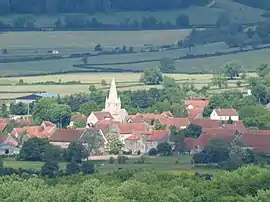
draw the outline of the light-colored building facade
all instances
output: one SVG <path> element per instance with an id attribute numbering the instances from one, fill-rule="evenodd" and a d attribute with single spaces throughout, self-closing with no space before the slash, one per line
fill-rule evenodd
<path id="1" fill-rule="evenodd" d="M 214 109 L 211 114 L 210 117 L 211 120 L 215 120 L 226 121 L 230 120 L 235 121 L 239 121 L 239 116 L 236 110 L 232 108 L 228 109 Z"/>

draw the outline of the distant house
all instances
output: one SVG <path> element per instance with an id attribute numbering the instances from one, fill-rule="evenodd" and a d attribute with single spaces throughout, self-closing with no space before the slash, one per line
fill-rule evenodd
<path id="1" fill-rule="evenodd" d="M 5 136 L 0 136 L 0 155 L 15 155 L 19 154 L 20 148 L 16 147 L 18 146 L 18 142 L 13 138 L 9 135 Z"/>
<path id="2" fill-rule="evenodd" d="M 167 128 L 171 126 L 174 126 L 178 128 L 179 129 L 183 129 L 187 128 L 187 127 L 190 123 L 190 121 L 186 118 L 170 118 L 166 119 L 158 119 L 156 122 L 156 123 L 167 126 Z"/>
<path id="3" fill-rule="evenodd" d="M 130 115 L 127 120 L 127 123 L 144 123 L 149 125 L 153 125 L 156 120 L 158 119 L 162 119 L 173 118 L 173 116 L 171 112 L 164 112 L 160 114 L 151 113 L 147 113 L 143 114 L 142 113 L 138 113 L 135 115 Z"/>
<path id="4" fill-rule="evenodd" d="M 187 110 L 188 114 L 188 118 L 192 119 L 199 118 L 203 117 L 203 113 L 206 106 L 207 107 L 209 105 L 209 101 L 205 99 L 195 99 L 191 100 L 185 100 L 184 103 L 185 109 Z"/>
<path id="5" fill-rule="evenodd" d="M 78 141 L 85 131 L 87 129 L 56 129 L 53 134 L 49 137 L 49 142 L 54 145 L 63 148 L 67 148 L 68 146 L 71 142 Z"/>
<path id="6" fill-rule="evenodd" d="M 122 141 L 123 144 L 125 144 L 125 139 L 126 139 L 131 136 L 135 133 L 148 133 L 149 130 L 148 129 L 145 124 L 141 123 L 119 123 L 121 124 L 116 124 L 112 125 L 110 131 L 114 131 L 114 133 L 117 133 L 119 137 L 119 140 Z"/>
<path id="7" fill-rule="evenodd" d="M 215 139 L 223 139 L 226 143 L 230 143 L 234 141 L 238 136 L 238 132 L 234 129 L 215 128 L 209 128 L 207 129 L 203 129 L 202 133 L 201 134 L 196 140 L 194 139 L 186 139 L 185 142 L 189 148 L 189 151 L 192 153 L 200 152 L 204 150 L 209 141 Z"/>
<path id="8" fill-rule="evenodd" d="M 87 126 L 90 127 L 94 126 L 97 122 L 104 120 L 114 120 L 114 119 L 110 112 L 92 112 L 87 119 Z"/>
<path id="9" fill-rule="evenodd" d="M 218 108 L 220 109 L 214 109 L 210 116 L 210 119 L 213 120 L 227 121 L 231 119 L 233 121 L 239 121 L 239 116 L 236 110 L 232 108 L 226 109 L 222 109 Z"/>
<path id="10" fill-rule="evenodd" d="M 243 143 L 245 148 L 248 148 L 253 150 L 257 152 L 262 152 L 268 154 L 270 154 L 270 130 L 256 130 L 252 131 L 247 131 L 242 134 L 239 138 L 239 140 Z"/>
<path id="11" fill-rule="evenodd" d="M 29 95 L 16 98 L 15 99 L 15 103 L 19 103 L 21 102 L 27 104 L 33 103 L 34 102 L 38 100 L 38 99 L 45 98 L 56 98 L 57 96 L 56 94 L 46 93 L 37 93 Z"/>
<path id="12" fill-rule="evenodd" d="M 169 140 L 169 131 L 167 130 L 151 130 L 153 131 L 145 132 L 136 132 L 131 136 L 130 136 L 124 140 L 125 144 L 124 145 L 125 150 L 130 150 L 134 153 L 136 153 L 139 151 L 143 153 L 147 153 L 151 148 L 155 148 L 157 147 L 159 143 L 165 142 Z"/>
<path id="13" fill-rule="evenodd" d="M 49 142 L 52 144 L 61 148 L 67 148 L 71 142 L 80 142 L 85 145 L 86 145 L 89 137 L 95 133 L 99 135 L 100 135 L 100 139 L 102 143 L 98 149 L 99 151 L 98 153 L 100 154 L 104 152 L 105 150 L 105 144 L 106 144 L 105 140 L 103 136 L 100 132 L 101 131 L 96 129 L 90 128 L 92 129 L 56 129 L 54 133 L 49 137 Z M 94 154 L 95 156 L 95 153 L 91 153 Z"/>

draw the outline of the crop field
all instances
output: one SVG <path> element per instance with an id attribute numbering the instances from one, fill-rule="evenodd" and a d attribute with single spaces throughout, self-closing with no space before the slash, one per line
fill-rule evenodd
<path id="1" fill-rule="evenodd" d="M 46 92 L 59 94 L 61 96 L 67 95 L 75 93 L 85 93 L 89 92 L 89 85 L 93 84 L 99 89 L 105 90 L 109 90 L 110 84 L 112 77 L 114 77 L 116 81 L 117 85 L 119 91 L 130 90 L 138 90 L 154 88 L 161 88 L 161 85 L 147 86 L 139 83 L 140 73 L 76 73 L 72 74 L 50 75 L 41 76 L 23 77 L 0 78 L 0 99 L 12 99 L 17 97 L 22 96 L 36 92 Z M 175 78 L 180 85 L 187 82 L 194 85 L 196 88 L 200 88 L 210 83 L 213 76 L 212 74 L 199 74 L 195 75 L 183 74 L 164 74 L 165 76 L 169 76 Z M 228 82 L 228 88 L 222 90 L 234 89 L 245 90 L 245 88 L 243 87 L 238 88 L 236 84 L 237 80 L 233 80 Z M 47 85 L 35 84 L 30 83 L 43 82 L 49 81 L 62 82 L 62 84 Z M 32 85 L 16 85 L 21 78 L 25 82 Z M 80 81 L 82 84 L 63 84 L 69 81 Z M 218 92 L 221 90 L 216 87 L 211 87 L 210 92 Z M 108 85 L 104 86 L 101 85 L 101 80 L 104 79 Z"/>
<path id="2" fill-rule="evenodd" d="M 145 44 L 162 45 L 167 44 L 171 44 L 178 40 L 183 39 L 190 34 L 190 29 L 182 29 L 180 30 L 171 30 L 149 31 L 70 31 L 36 32 L 7 32 L 0 34 L 0 47 L 8 49 L 37 49 L 41 48 L 58 49 L 68 49 L 73 50 L 80 49 L 84 50 L 89 49 L 88 51 L 93 48 L 96 44 L 101 44 L 104 46 L 142 46 Z"/>
<path id="3" fill-rule="evenodd" d="M 256 22 L 266 20 L 261 15 L 263 12 L 263 10 L 249 7 L 232 1 L 233 0 L 216 0 L 215 4 L 210 7 L 192 7 L 185 9 L 178 9 L 170 11 L 146 12 L 116 12 L 112 11 L 108 13 L 98 13 L 91 15 L 85 14 L 86 18 L 90 19 L 94 17 L 99 21 L 106 24 L 119 24 L 125 22 L 129 18 L 131 22 L 135 20 L 140 21 L 145 17 L 154 16 L 157 20 L 164 21 L 168 21 L 174 24 L 177 17 L 182 14 L 188 15 L 191 24 L 199 25 L 202 24 L 215 24 L 217 20 L 221 13 L 228 13 L 231 17 L 233 21 L 244 22 Z M 53 26 L 55 22 L 58 18 L 64 19 L 64 17 L 71 14 L 60 14 L 62 15 L 48 16 L 41 16 L 43 15 L 34 16 L 37 26 L 44 27 Z M 15 18 L 22 15 L 10 15 L 6 16 L 1 16 L 0 19 L 11 24 Z M 72 14 L 75 15 L 83 15 L 81 14 Z"/>
<path id="4" fill-rule="evenodd" d="M 0 63 L 0 76 L 28 74 L 33 74 L 42 73 L 40 74 L 73 71 L 87 71 L 91 70 L 91 67 L 108 68 L 113 68 L 127 70 L 134 70 L 143 71 L 145 68 L 159 65 L 159 60 L 164 57 L 178 58 L 184 56 L 188 53 L 188 49 L 179 49 L 175 50 L 171 50 L 159 52 L 149 52 L 129 54 L 107 55 L 102 55 L 90 57 L 88 59 L 88 65 L 90 69 L 75 68 L 73 65 L 83 64 L 80 58 L 66 59 L 59 59 L 25 62 L 20 62 Z M 264 49 L 250 52 L 240 53 L 232 55 L 227 55 L 208 58 L 192 59 L 188 59 L 176 61 L 176 72 L 179 73 L 192 72 L 200 72 L 208 70 L 204 72 L 211 72 L 227 61 L 234 60 L 238 60 L 248 65 L 264 61 L 267 62 L 270 49 Z M 197 46 L 192 49 L 192 54 L 212 53 L 221 51 L 224 52 L 235 50 L 236 49 L 230 49 L 223 43 L 215 43 L 201 46 Z M 147 62 L 150 60 L 157 60 L 154 62 Z M 249 66 L 248 69 L 252 69 Z"/>

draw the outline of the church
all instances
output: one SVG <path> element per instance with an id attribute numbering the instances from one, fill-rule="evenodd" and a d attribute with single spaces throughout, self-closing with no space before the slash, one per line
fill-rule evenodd
<path id="1" fill-rule="evenodd" d="M 114 78 L 113 77 L 111 84 L 109 93 L 108 97 L 106 97 L 105 107 L 102 111 L 98 112 L 92 112 L 88 118 L 87 119 L 87 125 L 88 127 L 94 125 L 99 121 L 104 120 L 111 120 L 113 121 L 122 123 L 126 121 L 128 117 L 128 114 L 126 110 L 121 108 L 121 101 L 119 96 L 118 95 L 116 86 Z"/>

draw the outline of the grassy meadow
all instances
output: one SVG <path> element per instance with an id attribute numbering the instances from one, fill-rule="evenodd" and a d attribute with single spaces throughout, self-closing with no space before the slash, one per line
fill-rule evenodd
<path id="1" fill-rule="evenodd" d="M 46 48 L 51 49 L 58 48 L 56 49 L 72 50 L 74 53 L 74 49 L 77 50 L 90 51 L 97 44 L 101 44 L 104 46 L 124 46 L 122 45 L 131 46 L 142 46 L 145 44 L 161 45 L 174 43 L 176 41 L 184 38 L 189 35 L 191 29 L 183 29 L 179 30 L 140 31 L 69 31 L 39 32 L 5 32 L 0 34 L 0 47 L 1 47 L 13 50 L 14 49 L 39 49 Z"/>
<path id="2" fill-rule="evenodd" d="M 75 58 L 59 59 L 25 62 L 20 62 L 0 63 L 0 76 L 18 76 L 22 74 L 38 74 L 55 73 L 71 71 L 81 72 L 90 71 L 93 67 L 118 69 L 143 71 L 146 68 L 160 65 L 158 61 L 164 57 L 178 58 L 177 57 L 185 56 L 188 52 L 188 49 L 176 49 L 178 50 L 173 50 L 158 52 L 150 52 L 129 54 L 113 55 L 102 55 L 90 57 L 88 59 L 88 64 L 89 68 L 77 68 L 72 65 L 82 64 L 81 58 Z M 221 66 L 225 63 L 232 60 L 240 61 L 243 65 L 246 71 L 253 71 L 262 63 L 270 63 L 270 58 L 268 57 L 270 53 L 270 49 L 264 49 L 260 50 L 256 50 L 248 52 L 242 52 L 234 54 L 211 57 L 204 58 L 175 60 L 176 73 L 198 73 L 202 72 L 209 73 L 214 73 L 219 71 Z M 192 53 L 194 54 L 211 53 L 221 51 L 229 51 L 230 49 L 223 43 L 216 43 L 193 48 Z M 149 62 L 146 60 L 157 60 L 153 62 Z"/>
<path id="3" fill-rule="evenodd" d="M 185 9 L 177 9 L 168 11 L 146 12 L 141 11 L 137 12 L 119 12 L 111 11 L 107 13 L 96 13 L 92 15 L 84 14 L 86 18 L 90 19 L 94 17 L 99 21 L 106 24 L 117 24 L 124 23 L 129 18 L 131 22 L 135 20 L 140 21 L 145 17 L 154 16 L 157 20 L 164 21 L 168 21 L 174 24 L 177 17 L 182 14 L 188 15 L 191 24 L 199 25 L 202 24 L 215 24 L 216 20 L 217 20 L 221 13 L 228 13 L 231 17 L 233 21 L 240 22 L 256 22 L 266 20 L 261 15 L 264 11 L 260 9 L 253 8 L 237 3 L 232 0 L 215 0 L 215 2 L 212 6 L 198 7 L 192 7 Z M 54 25 L 55 21 L 59 18 L 64 19 L 64 17 L 71 14 L 63 14 L 59 15 L 51 16 L 46 16 L 40 15 L 34 16 L 37 26 L 42 27 L 49 27 Z M 10 23 L 12 23 L 16 17 L 20 15 L 8 15 L 6 16 L 0 16 L 0 20 Z M 72 14 L 75 15 L 84 15 L 82 14 Z"/>
<path id="4" fill-rule="evenodd" d="M 58 94 L 61 96 L 77 93 L 83 92 L 85 93 L 89 92 L 89 85 L 94 84 L 98 89 L 102 89 L 109 90 L 110 84 L 112 77 L 114 77 L 116 81 L 118 90 L 120 91 L 127 90 L 134 90 L 156 88 L 161 88 L 161 85 L 148 86 L 138 83 L 141 75 L 140 73 L 75 73 L 73 74 L 47 75 L 43 76 L 23 77 L 0 78 L 0 99 L 10 99 L 29 94 L 36 91 L 54 93 Z M 213 76 L 212 74 L 164 74 L 165 76 L 169 76 L 175 78 L 180 85 L 186 82 L 192 83 L 196 88 L 200 88 L 210 83 Z M 53 81 L 58 82 L 60 79 L 62 83 L 69 81 L 81 81 L 81 84 L 72 84 L 68 85 L 64 84 L 50 85 L 36 85 L 38 84 L 30 85 L 16 85 L 21 78 L 25 83 L 33 83 L 43 81 Z M 245 90 L 245 88 L 243 87 L 238 88 L 236 84 L 237 80 L 233 80 L 228 82 L 228 88 L 223 90 L 226 90 L 236 88 L 240 90 Z M 210 92 L 221 91 L 216 87 L 211 87 Z M 101 85 L 101 80 L 103 79 L 106 81 L 108 85 L 104 86 Z"/>
<path id="5" fill-rule="evenodd" d="M 127 160 L 125 164 L 117 164 L 117 162 L 110 164 L 109 161 L 92 161 L 96 164 L 98 164 L 97 169 L 99 173 L 107 173 L 111 172 L 120 168 L 125 169 L 148 169 L 150 170 L 155 169 L 156 171 L 175 174 L 178 175 L 182 173 L 190 174 L 194 174 L 194 172 L 199 172 L 204 173 L 202 172 L 212 173 L 216 172 L 214 169 L 198 168 L 195 167 L 191 164 L 192 156 L 181 156 L 179 157 L 165 157 L 149 158 L 145 158 L 144 164 L 139 164 L 135 163 L 139 160 L 139 157 L 137 158 Z M 44 163 L 44 162 L 17 161 L 13 158 L 4 158 L 3 161 L 5 167 L 10 167 L 16 169 L 22 168 L 27 169 L 40 169 Z M 59 165 L 60 169 L 64 169 L 66 166 L 66 162 L 60 162 Z"/>

